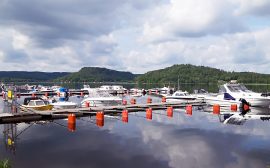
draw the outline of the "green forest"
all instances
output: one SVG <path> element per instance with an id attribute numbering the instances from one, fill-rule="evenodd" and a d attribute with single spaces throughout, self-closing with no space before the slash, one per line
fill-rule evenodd
<path id="1" fill-rule="evenodd" d="M 266 84 L 270 83 L 270 74 L 262 74 L 251 72 L 231 72 L 209 67 L 202 66 L 198 66 L 187 64 L 180 64 L 158 70 L 151 71 L 141 75 L 134 74 L 130 72 L 125 72 L 113 70 L 105 68 L 95 67 L 85 67 L 78 71 L 73 73 L 63 72 L 36 72 L 14 71 L 0 71 L 0 80 L 3 82 L 32 82 L 47 81 L 62 82 L 66 81 L 79 82 L 131 82 L 144 83 L 165 84 L 190 83 L 215 84 L 220 81 L 238 80 L 238 82 L 247 83 L 260 83 Z"/>
<path id="2" fill-rule="evenodd" d="M 60 78 L 56 79 L 56 81 L 66 81 L 89 82 L 115 82 L 119 81 L 123 82 L 123 81 L 127 82 L 129 81 L 133 81 L 136 76 L 136 75 L 133 74 L 129 72 L 123 72 L 109 69 L 105 68 L 93 67 L 84 67 L 79 71 Z"/>
<path id="3" fill-rule="evenodd" d="M 143 75 L 137 77 L 136 80 L 140 83 L 177 83 L 179 79 L 179 83 L 204 83 L 209 84 L 213 83 L 214 84 L 218 82 L 219 81 L 224 81 L 237 80 L 238 82 L 247 83 L 266 83 L 264 84 L 270 83 L 270 75 L 268 74 L 262 74 L 251 72 L 230 72 L 214 68 L 207 67 L 203 66 L 196 66 L 188 64 L 182 64 L 178 65 L 173 65 L 173 66 L 158 70 L 148 72 Z"/>

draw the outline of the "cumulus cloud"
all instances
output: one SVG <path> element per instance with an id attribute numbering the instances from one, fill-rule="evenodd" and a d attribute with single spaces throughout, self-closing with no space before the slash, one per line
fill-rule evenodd
<path id="1" fill-rule="evenodd" d="M 211 66 L 228 70 L 255 70 L 259 72 L 270 72 L 266 68 L 269 64 L 269 50 L 267 46 L 269 42 L 269 23 L 254 22 L 254 18 L 268 19 L 269 15 L 269 2 L 265 0 L 238 0 L 234 1 L 230 0 L 219 1 L 215 0 L 198 1 L 192 0 L 172 0 L 168 1 L 162 0 L 139 1 L 130 0 L 126 1 L 122 0 L 104 1 L 88 0 L 70 1 L 51 1 L 41 2 L 29 0 L 23 2 L 18 0 L 2 0 L 0 4 L 0 31 L 0 50 L 1 66 L 10 67 L 6 70 L 31 70 L 54 71 L 76 71 L 85 66 L 101 66 L 121 70 L 127 70 L 137 73 L 143 73 L 147 71 L 161 68 L 175 64 L 187 63 Z M 25 60 L 25 64 L 20 65 L 21 60 Z M 254 65 L 260 64 L 259 69 Z M 220 56 L 224 61 L 220 63 Z"/>
<path id="2" fill-rule="evenodd" d="M 184 124 L 180 124 L 180 127 L 173 131 L 171 130 L 171 126 L 160 125 L 145 125 L 141 126 L 142 136 L 143 140 L 154 152 L 156 158 L 167 159 L 170 167 L 187 167 L 220 167 L 224 168 L 239 167 L 264 167 L 268 159 L 263 152 L 269 152 L 268 150 L 262 151 L 259 149 L 250 146 L 248 140 L 248 136 L 244 136 L 240 134 L 227 133 L 216 131 L 207 131 L 198 127 L 198 125 L 194 126 L 194 128 L 186 128 Z M 250 148 L 246 150 L 245 145 L 249 146 Z M 227 128 L 219 128 L 225 130 Z"/>

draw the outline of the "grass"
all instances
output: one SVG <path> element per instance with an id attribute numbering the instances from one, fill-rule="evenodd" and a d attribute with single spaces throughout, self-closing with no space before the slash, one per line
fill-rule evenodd
<path id="1" fill-rule="evenodd" d="M 0 163 L 0 168 L 11 168 L 11 165 L 9 160 L 7 159 L 3 159 L 5 160 L 1 160 Z"/>

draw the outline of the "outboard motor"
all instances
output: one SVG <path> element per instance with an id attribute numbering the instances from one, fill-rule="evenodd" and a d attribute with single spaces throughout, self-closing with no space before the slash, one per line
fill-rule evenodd
<path id="1" fill-rule="evenodd" d="M 146 90 L 144 89 L 143 88 L 142 94 L 145 95 L 146 94 Z"/>
<path id="2" fill-rule="evenodd" d="M 245 115 L 246 113 L 250 111 L 250 103 L 249 103 L 244 99 L 240 98 L 241 103 L 240 112 L 241 110 L 241 115 Z"/>

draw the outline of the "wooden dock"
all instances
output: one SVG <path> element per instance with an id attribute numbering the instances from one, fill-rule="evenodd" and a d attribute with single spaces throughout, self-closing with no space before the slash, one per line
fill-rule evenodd
<path id="1" fill-rule="evenodd" d="M 187 101 L 189 102 L 181 103 L 171 103 L 173 102 L 167 103 L 169 102 L 163 103 L 159 103 L 137 104 L 131 104 L 127 105 L 111 106 L 89 107 L 85 108 L 63 109 L 59 110 L 39 111 L 31 109 L 26 111 L 22 109 L 19 107 L 15 110 L 19 112 L 15 113 L 0 113 L 0 124 L 13 123 L 28 122 L 44 120 L 49 120 L 62 119 L 67 118 L 69 114 L 73 114 L 77 117 L 90 116 L 95 116 L 97 112 L 102 112 L 106 115 L 116 115 L 120 113 L 124 110 L 128 110 L 129 114 L 131 112 L 141 112 L 139 111 L 145 112 L 147 108 L 148 109 L 150 108 L 153 110 L 161 110 L 169 108 L 167 107 L 180 108 L 185 108 L 187 104 L 194 106 L 203 106 L 206 104 L 199 101 Z"/>

